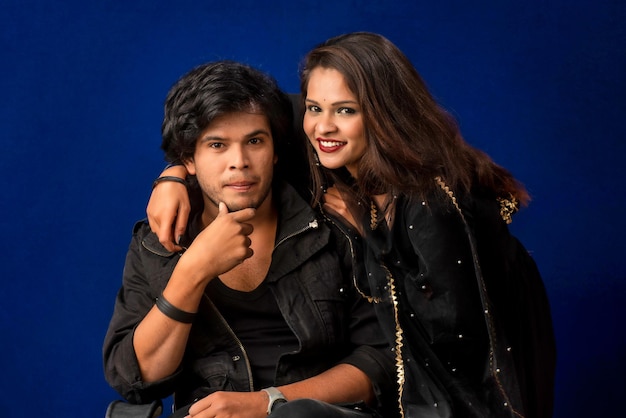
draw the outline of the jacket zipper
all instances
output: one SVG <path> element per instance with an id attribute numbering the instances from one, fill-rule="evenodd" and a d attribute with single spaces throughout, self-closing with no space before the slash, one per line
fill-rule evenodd
<path id="1" fill-rule="evenodd" d="M 311 221 L 305 226 L 281 239 L 277 244 L 276 242 L 274 249 L 275 249 L 280 245 L 286 241 L 310 229 L 317 229 L 319 225 L 318 224 L 318 219 L 314 219 Z"/>

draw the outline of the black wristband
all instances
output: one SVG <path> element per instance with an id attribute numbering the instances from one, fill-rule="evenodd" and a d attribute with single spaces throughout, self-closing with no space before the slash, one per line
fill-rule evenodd
<path id="1" fill-rule="evenodd" d="M 153 190 L 159 183 L 167 181 L 177 182 L 187 186 L 185 179 L 179 177 L 173 176 L 162 176 L 156 179 L 155 179 L 152 185 Z"/>
<path id="2" fill-rule="evenodd" d="M 155 303 L 157 308 L 166 316 L 178 322 L 185 323 L 193 323 L 196 313 L 192 313 L 181 310 L 176 307 L 164 298 L 162 293 L 161 296 L 156 298 Z"/>

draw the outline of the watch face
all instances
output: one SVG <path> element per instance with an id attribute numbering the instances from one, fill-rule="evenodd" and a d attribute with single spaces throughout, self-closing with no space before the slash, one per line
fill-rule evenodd
<path id="1" fill-rule="evenodd" d="M 268 407 L 267 411 L 268 415 L 277 407 L 287 401 L 282 393 L 277 388 L 273 387 L 262 389 L 264 391 L 268 394 L 269 399 L 268 400 Z"/>
<path id="2" fill-rule="evenodd" d="M 271 407 L 271 410 L 272 412 L 277 408 L 283 404 L 287 402 L 287 400 L 283 398 L 279 398 L 274 401 Z"/>

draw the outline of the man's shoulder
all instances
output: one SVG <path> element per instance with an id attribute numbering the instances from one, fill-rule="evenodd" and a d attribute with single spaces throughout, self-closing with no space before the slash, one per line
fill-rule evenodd
<path id="1" fill-rule="evenodd" d="M 133 228 L 133 235 L 139 245 L 140 245 L 151 253 L 163 257 L 170 257 L 175 254 L 164 247 L 160 242 L 158 237 L 151 229 L 147 220 L 148 219 L 143 219 L 136 222 Z"/>
<path id="2" fill-rule="evenodd" d="M 133 227 L 133 235 L 142 235 L 148 233 L 146 232 L 151 232 L 148 221 L 146 218 L 136 221 Z"/>

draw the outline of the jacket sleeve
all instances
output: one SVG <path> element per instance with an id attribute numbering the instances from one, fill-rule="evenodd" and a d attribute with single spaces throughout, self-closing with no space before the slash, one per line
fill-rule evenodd
<path id="1" fill-rule="evenodd" d="M 473 215 L 469 220 L 475 235 L 482 267 L 489 296 L 499 316 L 499 323 L 513 349 L 517 378 L 527 416 L 546 417 L 552 416 L 556 359 L 556 348 L 549 299 L 540 272 L 535 262 L 522 243 L 509 232 L 508 228 L 499 215 L 499 206 L 483 199 L 474 199 L 468 211 Z"/>
<path id="2" fill-rule="evenodd" d="M 461 341 L 448 345 L 450 357 L 470 371 L 472 363 L 478 364 L 479 357 L 469 354 L 466 335 L 478 337 L 476 324 L 485 323 L 488 333 L 485 338 L 498 366 L 497 385 L 491 385 L 491 401 L 505 394 L 509 405 L 531 416 L 550 416 L 552 407 L 552 387 L 554 375 L 555 349 L 549 306 L 541 278 L 534 262 L 517 239 L 511 235 L 495 199 L 476 196 L 467 196 L 459 201 L 462 218 L 457 211 L 435 203 L 429 207 L 411 207 L 407 221 L 411 243 L 419 259 L 421 275 L 417 276 L 415 282 L 419 289 L 425 288 L 432 289 L 425 298 L 424 309 L 418 317 L 427 319 L 424 323 L 434 343 L 439 343 L 438 353 L 442 353 L 441 346 L 457 334 L 465 336 Z M 469 314 L 477 311 L 474 301 L 481 301 L 486 317 L 482 318 Z M 484 371 L 476 369 L 480 376 L 495 375 L 484 366 Z M 479 286 L 473 290 L 462 286 L 477 281 Z M 439 310 L 435 304 L 438 298 L 444 303 Z M 480 337 L 474 340 L 480 349 Z M 487 391 L 485 381 L 481 390 Z M 413 306 L 422 306 L 414 300 Z M 450 306 L 444 311 L 445 304 Z"/>
<path id="3" fill-rule="evenodd" d="M 153 306 L 155 298 L 160 292 L 169 277 L 162 274 L 156 277 L 146 277 L 146 271 L 150 263 L 166 263 L 171 259 L 164 257 L 156 257 L 146 260 L 146 250 L 142 245 L 142 239 L 150 232 L 148 227 L 145 223 L 141 222 L 136 225 L 126 258 L 123 274 L 122 286 L 117 295 L 113 314 L 103 344 L 103 356 L 105 377 L 109 384 L 123 397 L 131 403 L 146 403 L 169 396 L 173 392 L 174 382 L 179 372 L 160 381 L 147 383 L 142 380 L 140 371 L 133 345 L 134 330 Z"/>

